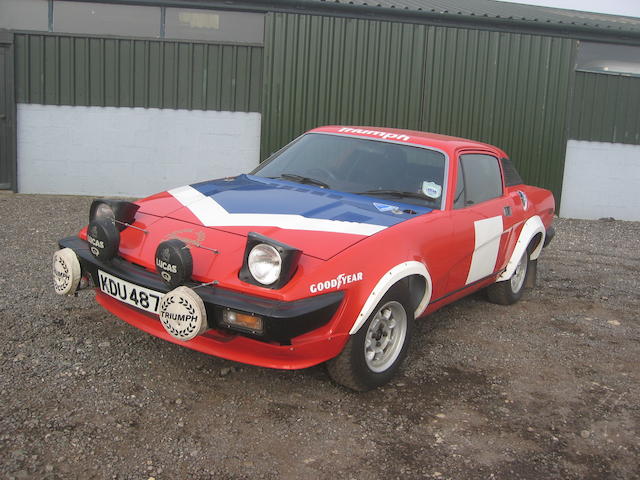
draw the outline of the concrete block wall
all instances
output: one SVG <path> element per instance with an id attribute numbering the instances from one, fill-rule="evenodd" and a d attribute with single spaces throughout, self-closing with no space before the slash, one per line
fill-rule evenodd
<path id="1" fill-rule="evenodd" d="M 610 217 L 620 220 L 640 221 L 640 146 L 623 144 L 569 140 L 566 155 L 560 215 L 564 217 L 586 219 L 594 219 Z"/>
<path id="2" fill-rule="evenodd" d="M 261 117 L 259 113 L 103 107 L 90 107 L 19 104 L 17 110 L 17 139 L 18 191 L 22 193 L 81 194 L 141 197 L 178 186 L 251 171 L 259 162 Z"/>

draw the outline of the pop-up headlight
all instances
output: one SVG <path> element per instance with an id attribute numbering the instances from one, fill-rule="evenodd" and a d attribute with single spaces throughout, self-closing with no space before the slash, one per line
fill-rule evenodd
<path id="1" fill-rule="evenodd" d="M 134 218 L 139 206 L 131 202 L 119 200 L 97 199 L 92 202 L 90 209 L 90 222 L 97 221 L 111 221 L 121 231 L 133 222 Z"/>
<path id="2" fill-rule="evenodd" d="M 248 235 L 247 244 L 245 249 L 243 265 L 239 273 L 239 277 L 242 281 L 272 289 L 278 289 L 285 285 L 291 278 L 296 270 L 301 251 L 295 248 L 251 231 Z"/>
<path id="3" fill-rule="evenodd" d="M 249 253 L 247 261 L 249 270 L 254 279 L 264 285 L 268 285 L 272 284 L 280 277 L 282 266 L 282 259 L 276 248 L 268 244 L 260 243 L 253 247 Z"/>

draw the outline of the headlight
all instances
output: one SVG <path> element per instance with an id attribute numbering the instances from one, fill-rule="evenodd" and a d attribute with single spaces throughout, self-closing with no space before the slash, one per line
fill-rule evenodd
<path id="1" fill-rule="evenodd" d="M 131 202 L 119 200 L 101 199 L 97 199 L 92 202 L 90 209 L 90 216 L 89 221 L 109 221 L 114 224 L 121 231 L 134 221 L 135 215 L 140 206 Z"/>
<path id="2" fill-rule="evenodd" d="M 113 209 L 110 205 L 106 203 L 101 202 L 97 204 L 97 205 L 93 214 L 93 220 L 109 220 L 115 223 L 115 215 Z"/>
<path id="3" fill-rule="evenodd" d="M 295 248 L 257 233 L 249 232 L 242 267 L 239 273 L 240 280 L 252 284 L 271 289 L 278 289 L 284 286 L 293 276 L 297 268 L 298 261 L 302 252 Z"/>
<path id="4" fill-rule="evenodd" d="M 257 244 L 250 252 L 248 258 L 248 268 L 254 278 L 261 283 L 265 285 L 273 284 L 280 276 L 282 264 L 282 260 L 279 253 L 273 246 L 266 244 Z"/>

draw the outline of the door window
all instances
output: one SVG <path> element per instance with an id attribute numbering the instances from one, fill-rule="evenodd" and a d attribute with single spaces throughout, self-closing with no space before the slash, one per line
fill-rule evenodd
<path id="1" fill-rule="evenodd" d="M 460 156 L 458 163 L 458 175 L 454 203 L 454 209 L 463 208 L 467 206 L 474 205 L 502 196 L 503 191 L 502 186 L 502 179 L 498 159 L 490 155 L 482 154 L 464 154 Z"/>

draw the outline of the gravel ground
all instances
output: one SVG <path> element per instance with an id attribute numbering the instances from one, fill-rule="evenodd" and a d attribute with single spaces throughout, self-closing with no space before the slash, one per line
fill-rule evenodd
<path id="1" fill-rule="evenodd" d="M 481 294 L 470 296 L 418 322 L 410 355 L 403 371 L 393 384 L 365 394 L 354 394 L 330 383 L 322 366 L 290 373 L 242 365 L 193 352 L 138 331 L 99 308 L 88 291 L 75 298 L 57 298 L 50 284 L 50 259 L 58 238 L 75 233 L 86 219 L 90 198 L 0 194 L 0 242 L 4 252 L 0 280 L 0 478 L 193 478 L 198 479 L 297 478 L 578 479 L 640 478 L 640 287 L 640 222 L 556 220 L 558 234 L 539 262 L 538 287 L 515 306 L 503 307 L 487 303 Z"/>

